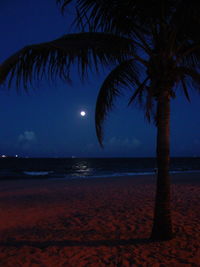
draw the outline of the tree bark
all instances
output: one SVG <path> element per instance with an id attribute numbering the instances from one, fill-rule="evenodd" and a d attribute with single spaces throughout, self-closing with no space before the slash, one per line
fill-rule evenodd
<path id="1" fill-rule="evenodd" d="M 155 203 L 154 216 L 153 226 L 151 235 L 151 239 L 156 240 L 168 240 L 173 238 L 173 234 L 171 218 L 170 197 L 171 199 L 170 184 L 169 166 L 170 158 L 170 100 L 170 96 L 167 90 L 161 93 L 158 97 L 157 102 L 157 166 L 158 170 L 157 175 L 157 183 Z"/>

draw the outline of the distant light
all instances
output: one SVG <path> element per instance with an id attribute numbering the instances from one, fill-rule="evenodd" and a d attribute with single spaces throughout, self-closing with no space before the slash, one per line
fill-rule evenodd
<path id="1" fill-rule="evenodd" d="M 0 157 L 5 158 L 6 158 L 6 155 L 3 155 Z"/>
<path id="2" fill-rule="evenodd" d="M 18 157 L 18 155 L 15 155 L 15 157 Z"/>
<path id="3" fill-rule="evenodd" d="M 81 111 L 80 114 L 83 118 L 86 114 L 86 112 L 85 111 Z"/>

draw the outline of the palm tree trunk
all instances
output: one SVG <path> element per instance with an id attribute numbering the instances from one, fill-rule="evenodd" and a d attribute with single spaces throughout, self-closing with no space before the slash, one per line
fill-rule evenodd
<path id="1" fill-rule="evenodd" d="M 170 155 L 169 151 L 170 147 L 170 96 L 168 91 L 164 91 L 158 98 L 157 103 L 157 166 L 158 170 L 157 177 L 157 183 L 155 205 L 154 216 L 153 229 L 152 227 L 151 239 L 156 240 L 170 240 L 173 236 L 171 217 L 170 202 L 170 186 L 169 165 Z"/>

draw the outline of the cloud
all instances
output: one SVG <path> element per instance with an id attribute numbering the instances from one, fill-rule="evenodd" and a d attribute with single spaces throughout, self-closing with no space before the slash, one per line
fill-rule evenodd
<path id="1" fill-rule="evenodd" d="M 34 132 L 32 131 L 25 131 L 24 133 L 19 135 L 18 140 L 19 142 L 28 141 L 26 142 L 31 142 L 36 141 L 36 136 Z"/>
<path id="2" fill-rule="evenodd" d="M 132 144 L 134 147 L 138 147 L 142 144 L 140 140 L 135 138 L 132 139 Z"/>
<path id="3" fill-rule="evenodd" d="M 36 143 L 37 137 L 36 139 L 36 134 L 32 131 L 24 131 L 24 133 L 20 134 L 18 137 L 18 145 L 24 149 L 29 149 L 32 145 Z"/>

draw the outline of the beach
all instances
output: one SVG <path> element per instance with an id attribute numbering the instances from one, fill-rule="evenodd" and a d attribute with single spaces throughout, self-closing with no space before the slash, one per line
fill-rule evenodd
<path id="1" fill-rule="evenodd" d="M 200 198 L 200 172 L 194 173 L 171 174 L 172 182 L 172 219 L 176 236 L 173 240 L 162 242 L 154 242 L 149 240 L 152 225 L 154 204 L 156 179 L 154 175 L 132 176 L 66 180 L 62 179 L 39 179 L 0 181 L 0 266 L 58 266 L 70 266 L 74 267 L 85 266 L 177 266 L 200 266 L 200 214 L 199 210 Z"/>

